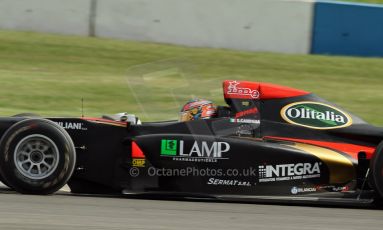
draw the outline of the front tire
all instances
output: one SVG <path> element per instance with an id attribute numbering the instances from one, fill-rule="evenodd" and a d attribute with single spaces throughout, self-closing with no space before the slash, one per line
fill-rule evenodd
<path id="1" fill-rule="evenodd" d="M 22 117 L 33 118 L 37 118 L 41 117 L 40 115 L 33 113 L 21 113 L 19 114 L 14 115 L 11 117 Z"/>
<path id="2" fill-rule="evenodd" d="M 33 194 L 50 194 L 56 192 L 66 184 L 73 172 L 75 165 L 76 157 L 74 145 L 69 135 L 62 127 L 51 121 L 44 119 L 27 119 L 19 122 L 10 127 L 3 136 L 0 142 L 0 171 L 1 175 L 7 184 L 20 193 Z"/>

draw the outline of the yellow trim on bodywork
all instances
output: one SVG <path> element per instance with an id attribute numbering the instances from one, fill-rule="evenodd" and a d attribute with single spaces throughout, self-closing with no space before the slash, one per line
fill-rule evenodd
<path id="1" fill-rule="evenodd" d="M 307 144 L 299 143 L 295 143 L 292 147 L 297 149 L 302 150 L 313 155 L 317 157 L 326 164 L 329 170 L 330 179 L 328 183 L 335 184 L 341 184 L 349 182 L 355 178 L 355 168 L 351 160 L 345 156 L 335 151 L 325 148 Z"/>

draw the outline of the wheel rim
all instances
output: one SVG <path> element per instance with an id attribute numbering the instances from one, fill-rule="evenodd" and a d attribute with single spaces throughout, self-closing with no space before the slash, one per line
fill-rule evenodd
<path id="1" fill-rule="evenodd" d="M 17 145 L 15 149 L 14 156 L 14 160 L 16 167 L 21 174 L 28 178 L 33 179 L 43 179 L 49 176 L 54 172 L 58 165 L 59 153 L 58 149 L 55 143 L 49 138 L 43 135 L 36 134 L 30 135 L 22 139 Z"/>

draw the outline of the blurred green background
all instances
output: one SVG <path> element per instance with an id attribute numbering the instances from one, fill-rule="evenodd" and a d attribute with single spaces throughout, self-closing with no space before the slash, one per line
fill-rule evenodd
<path id="1" fill-rule="evenodd" d="M 377 125 L 383 125 L 383 111 L 380 107 L 383 100 L 383 58 L 340 57 L 311 55 L 295 55 L 233 51 L 220 49 L 192 48 L 177 46 L 72 36 L 65 36 L 23 32 L 0 31 L 0 115 L 5 116 L 26 112 L 31 112 L 43 115 L 68 116 L 81 116 L 81 99 L 84 98 L 84 111 L 86 116 L 97 116 L 125 111 L 139 115 L 145 121 L 177 118 L 180 107 L 189 99 L 196 97 L 212 99 L 219 104 L 223 104 L 221 81 L 225 79 L 240 79 L 269 82 L 303 89 L 314 93 L 341 106 L 346 109 Z"/>

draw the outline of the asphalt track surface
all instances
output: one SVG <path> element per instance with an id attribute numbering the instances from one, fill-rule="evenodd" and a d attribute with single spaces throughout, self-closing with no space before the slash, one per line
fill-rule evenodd
<path id="1" fill-rule="evenodd" d="M 55 195 L 45 196 L 22 195 L 14 192 L 3 186 L 0 186 L 0 229 L 33 229 L 37 230 L 86 229 L 161 229 L 165 230 L 182 229 L 218 229 L 222 230 L 231 229 L 295 229 L 383 229 L 383 210 L 298 206 L 274 205 L 189 201 L 134 199 L 122 197 L 111 197 L 83 196 L 73 195 L 65 191 L 61 191 Z"/>

